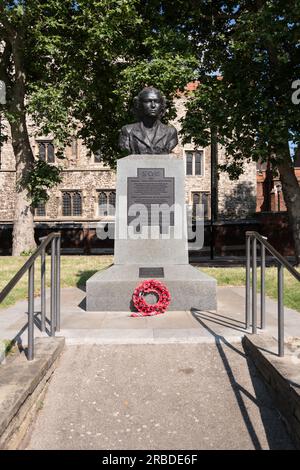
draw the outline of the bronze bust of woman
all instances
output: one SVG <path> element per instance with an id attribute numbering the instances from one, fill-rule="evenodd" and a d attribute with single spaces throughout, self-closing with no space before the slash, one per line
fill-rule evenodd
<path id="1" fill-rule="evenodd" d="M 163 124 L 160 119 L 164 114 L 166 106 L 166 100 L 159 90 L 153 87 L 145 87 L 134 99 L 134 110 L 139 122 L 126 125 L 122 127 L 119 138 L 119 147 L 131 154 L 168 154 L 177 145 L 178 141 L 177 132 L 175 127 Z"/>

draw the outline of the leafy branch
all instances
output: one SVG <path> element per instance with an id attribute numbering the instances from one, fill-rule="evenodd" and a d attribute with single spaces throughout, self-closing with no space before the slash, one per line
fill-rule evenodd
<path id="1" fill-rule="evenodd" d="M 47 202 L 49 198 L 48 190 L 60 183 L 62 181 L 61 172 L 61 168 L 49 164 L 43 161 L 39 160 L 34 163 L 31 169 L 19 182 L 20 186 L 27 189 L 29 198 L 31 199 L 31 204 L 33 208 L 37 207 L 39 203 Z"/>

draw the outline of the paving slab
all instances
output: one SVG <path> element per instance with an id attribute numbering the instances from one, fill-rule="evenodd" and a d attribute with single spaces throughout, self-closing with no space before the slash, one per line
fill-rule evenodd
<path id="1" fill-rule="evenodd" d="M 254 369 L 247 362 L 240 343 L 246 331 L 244 323 L 245 301 L 244 287 L 218 287 L 218 311 L 175 311 L 152 317 L 134 318 L 127 312 L 85 312 L 85 290 L 73 288 L 62 289 L 61 330 L 57 334 L 66 338 L 67 348 L 60 366 L 55 372 L 42 409 L 24 447 L 31 449 L 234 449 L 289 449 L 293 446 L 286 434 L 282 423 Z M 0 338 L 12 339 L 17 336 L 23 343 L 27 343 L 26 320 L 27 301 L 23 301 L 0 312 Z M 285 308 L 286 339 L 300 337 L 300 313 Z M 277 302 L 267 298 L 266 306 L 269 335 L 277 336 Z M 36 322 L 40 321 L 40 299 L 35 297 Z M 48 335 L 35 328 L 35 336 Z M 49 312 L 49 291 L 47 291 L 47 311 Z"/>
<path id="2" fill-rule="evenodd" d="M 132 318 L 129 311 L 119 312 L 87 312 L 85 304 L 85 291 L 79 288 L 64 288 L 61 292 L 61 331 L 56 334 L 66 337 L 66 343 L 75 344 L 101 344 L 114 343 L 121 344 L 136 343 L 140 344 L 143 340 L 147 344 L 152 342 L 157 343 L 178 341 L 196 343 L 211 342 L 220 336 L 232 341 L 239 341 L 247 331 L 250 334 L 251 330 L 245 330 L 245 288 L 225 286 L 217 288 L 218 307 L 216 311 L 201 311 L 194 309 L 190 311 L 168 311 L 161 315 Z M 27 302 L 22 301 L 9 308 L 0 310 L 0 339 L 11 339 L 16 336 L 26 343 L 27 339 L 26 325 L 27 315 Z M 288 342 L 291 337 L 300 337 L 300 313 L 285 307 L 285 337 Z M 277 302 L 267 297 L 266 304 L 267 330 L 258 330 L 258 334 L 267 334 L 277 338 Z M 36 297 L 35 302 L 35 308 L 37 324 L 40 318 L 40 298 Z M 50 309 L 50 292 L 47 290 L 47 313 Z M 35 336 L 47 336 L 36 328 L 35 328 Z M 258 296 L 258 312 L 259 310 L 259 294 Z"/>
<path id="3" fill-rule="evenodd" d="M 282 422 L 254 368 L 248 363 L 241 345 L 219 340 L 216 344 L 89 345 L 67 346 L 59 367 L 54 373 L 42 408 L 23 445 L 24 449 L 122 449 L 170 450 L 200 449 L 232 450 L 255 449 L 294 449 Z"/>

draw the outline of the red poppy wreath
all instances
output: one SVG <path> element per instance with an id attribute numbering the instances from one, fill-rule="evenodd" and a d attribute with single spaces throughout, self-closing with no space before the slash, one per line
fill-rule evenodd
<path id="1" fill-rule="evenodd" d="M 159 314 L 164 313 L 168 307 L 171 300 L 170 293 L 166 286 L 159 281 L 151 279 L 143 282 L 135 289 L 132 297 L 133 303 L 138 312 L 131 313 L 133 317 L 142 316 L 151 316 Z M 148 293 L 153 293 L 157 295 L 158 299 L 155 304 L 148 304 L 145 299 L 145 294 L 150 294 Z"/>

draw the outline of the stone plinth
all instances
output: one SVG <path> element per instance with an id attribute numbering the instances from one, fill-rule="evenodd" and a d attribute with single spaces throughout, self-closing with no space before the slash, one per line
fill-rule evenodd
<path id="1" fill-rule="evenodd" d="M 185 170 L 183 160 L 171 155 L 133 155 L 118 160 L 117 171 L 115 245 L 114 266 L 97 273 L 87 281 L 87 311 L 132 311 L 131 299 L 135 287 L 145 279 L 140 268 L 149 268 L 149 279 L 158 279 L 168 287 L 172 299 L 168 310 L 189 310 L 193 308 L 200 310 L 216 310 L 216 281 L 188 264 L 187 222 L 186 217 L 184 187 Z M 161 276 L 156 278 L 158 272 L 162 272 Z M 172 211 L 167 210 L 170 206 Z"/>
<path id="2" fill-rule="evenodd" d="M 135 265 L 115 265 L 105 270 L 98 272 L 87 281 L 87 311 L 130 311 L 132 306 L 131 301 L 132 294 L 136 286 L 145 279 L 139 278 L 139 266 Z M 196 309 L 201 310 L 216 310 L 216 280 L 193 267 L 189 265 L 167 265 L 163 267 L 164 271 L 164 278 L 156 278 L 168 286 L 171 296 L 171 301 L 168 310 L 172 311 Z"/>
<path id="3" fill-rule="evenodd" d="M 168 264 L 188 264 L 187 228 L 185 209 L 184 178 L 184 164 L 183 160 L 171 155 L 131 155 L 118 161 L 117 171 L 116 210 L 114 263 L 118 265 L 131 264 L 150 266 L 159 266 Z M 134 202 L 139 201 L 147 206 L 151 202 L 153 204 L 170 202 L 175 204 L 174 217 L 174 225 L 169 225 L 167 234 L 160 234 L 158 225 L 153 225 L 143 226 L 147 234 L 147 239 L 137 236 L 133 239 L 129 236 L 128 219 L 128 201 L 129 197 Z M 144 195 L 137 193 L 139 189 L 143 192 L 143 187 L 148 188 Z"/>

